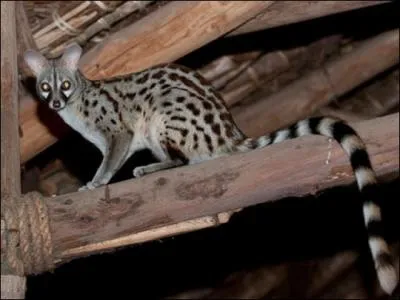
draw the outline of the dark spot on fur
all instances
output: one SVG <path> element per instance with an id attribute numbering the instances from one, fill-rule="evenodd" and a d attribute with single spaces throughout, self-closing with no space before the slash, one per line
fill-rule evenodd
<path id="1" fill-rule="evenodd" d="M 169 129 L 180 132 L 183 137 L 186 137 L 188 133 L 188 130 L 185 128 L 181 128 L 167 125 L 166 128 Z"/>
<path id="2" fill-rule="evenodd" d="M 162 103 L 162 107 L 168 107 L 172 106 L 172 103 L 167 101 Z"/>
<path id="3" fill-rule="evenodd" d="M 198 116 L 200 114 L 200 110 L 197 108 L 196 107 L 193 103 L 189 103 L 186 105 L 187 109 L 188 109 L 196 116 Z"/>
<path id="4" fill-rule="evenodd" d="M 109 93 L 109 92 L 103 89 L 101 90 L 100 91 L 100 95 L 105 95 L 107 101 L 111 102 L 114 108 L 114 111 L 117 112 L 118 110 L 118 103 Z"/>
<path id="5" fill-rule="evenodd" d="M 212 107 L 211 103 L 205 100 L 202 102 L 204 109 L 209 110 L 213 109 L 212 108 Z"/>
<path id="6" fill-rule="evenodd" d="M 120 98 L 124 98 L 124 96 L 123 92 L 119 90 L 115 85 L 114 87 L 114 91 Z"/>
<path id="7" fill-rule="evenodd" d="M 165 73 L 165 71 L 161 69 L 162 70 L 157 71 L 156 73 L 152 74 L 152 78 L 156 79 L 160 79 Z"/>
<path id="8" fill-rule="evenodd" d="M 98 103 L 98 101 L 96 100 L 92 103 L 92 107 L 96 107 Z"/>
<path id="9" fill-rule="evenodd" d="M 109 120 L 112 122 L 110 123 L 114 123 L 112 124 L 116 125 L 116 121 L 113 119 Z"/>
<path id="10" fill-rule="evenodd" d="M 227 137 L 231 137 L 230 138 L 234 136 L 233 131 L 233 129 L 231 125 L 229 124 L 225 124 L 225 129 Z"/>
<path id="11" fill-rule="evenodd" d="M 161 96 L 165 96 L 169 94 L 170 92 L 171 94 L 171 89 L 170 89 L 163 91 L 161 94 Z"/>
<path id="12" fill-rule="evenodd" d="M 102 106 L 101 109 L 102 114 L 105 115 L 106 115 L 107 112 L 104 106 Z"/>
<path id="13" fill-rule="evenodd" d="M 209 124 L 213 123 L 214 116 L 211 114 L 206 114 L 204 117 L 204 119 L 205 123 Z"/>
<path id="14" fill-rule="evenodd" d="M 221 131 L 220 125 L 218 124 L 213 124 L 211 128 L 212 128 L 212 130 L 215 134 L 220 135 Z"/>
<path id="15" fill-rule="evenodd" d="M 134 93 L 128 93 L 125 95 L 128 99 L 133 100 L 134 100 L 135 96 L 136 96 L 136 92 L 132 92 Z"/>
<path id="16" fill-rule="evenodd" d="M 200 126 L 196 126 L 196 130 L 203 132 L 204 132 L 204 128 Z"/>
<path id="17" fill-rule="evenodd" d="M 180 96 L 176 98 L 176 100 L 179 104 L 180 103 L 184 102 L 185 98 L 186 97 Z"/>
<path id="18" fill-rule="evenodd" d="M 85 117 L 88 117 L 89 116 L 89 112 L 85 110 L 83 113 L 84 113 Z"/>
<path id="19" fill-rule="evenodd" d="M 171 120 L 174 121 L 174 120 L 179 121 L 185 122 L 187 119 L 185 117 L 179 116 L 175 116 L 171 117 Z"/>
<path id="20" fill-rule="evenodd" d="M 145 87 L 141 89 L 138 93 L 140 95 L 142 95 L 146 93 L 148 89 L 149 88 Z"/>
<path id="21" fill-rule="evenodd" d="M 146 72 L 143 76 L 137 79 L 136 82 L 138 84 L 142 84 L 146 82 L 148 80 L 149 76 L 148 72 Z"/>

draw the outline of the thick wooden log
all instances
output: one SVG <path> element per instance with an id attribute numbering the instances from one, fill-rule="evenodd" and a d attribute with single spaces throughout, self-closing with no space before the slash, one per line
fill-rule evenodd
<path id="1" fill-rule="evenodd" d="M 389 1 L 277 1 L 264 12 L 259 15 L 255 18 L 249 21 L 228 34 L 227 36 L 232 36 L 246 33 L 280 26 L 294 23 L 308 20 L 329 15 L 361 8 L 391 2 Z"/>
<path id="2" fill-rule="evenodd" d="M 343 95 L 357 86 L 399 62 L 399 30 L 395 29 L 380 34 L 364 42 L 351 52 L 346 54 L 305 76 L 297 80 L 280 91 L 265 99 L 261 99 L 244 108 L 240 107 L 231 110 L 238 125 L 247 135 L 256 136 L 273 131 L 310 115 L 337 97 Z M 371 57 L 379 57 L 379 60 L 372 60 Z"/>
<path id="3" fill-rule="evenodd" d="M 18 81 L 16 23 L 15 2 L 11 1 L 2 1 L 1 4 L 1 107 L 1 205 L 7 205 L 19 197 L 21 192 L 19 145 L 18 122 Z M 2 255 L 1 268 L 1 299 L 24 299 L 26 288 L 26 278 L 15 274 L 8 264 L 8 262 L 3 260 L 3 255 L 6 245 L 3 243 L 7 241 L 5 234 L 5 229 L 6 225 L 3 216 L 3 211 L 2 209 L 1 230 L 1 251 Z"/>
<path id="4" fill-rule="evenodd" d="M 107 249 L 106 242 L 131 236 L 130 242 L 134 243 L 162 237 L 171 234 L 162 230 L 163 226 L 172 226 L 178 223 L 207 216 L 211 216 L 264 202 L 277 200 L 285 197 L 307 195 L 329 187 L 348 184 L 355 182 L 348 158 L 338 144 L 320 136 L 309 136 L 274 145 L 247 153 L 221 158 L 195 165 L 172 169 L 150 174 L 142 178 L 124 181 L 90 191 L 66 194 L 46 199 L 50 215 L 54 255 L 58 262 L 62 262 L 73 257 L 95 253 Z M 398 172 L 399 164 L 399 113 L 392 115 L 355 124 L 354 127 L 365 141 L 372 160 L 372 164 L 378 175 L 384 175 Z M 159 230 L 159 234 L 155 235 L 153 230 Z M 113 242 L 111 247 L 116 247 L 117 243 Z M 148 229 L 148 237 L 143 236 Z"/>
<path id="5" fill-rule="evenodd" d="M 82 71 L 86 76 L 92 79 L 108 78 L 144 69 L 162 63 L 171 62 L 208 43 L 227 33 L 258 14 L 271 5 L 274 1 L 172 1 L 172 2 L 153 12 L 137 22 L 110 36 L 100 45 L 91 50 L 83 56 L 80 63 Z"/>

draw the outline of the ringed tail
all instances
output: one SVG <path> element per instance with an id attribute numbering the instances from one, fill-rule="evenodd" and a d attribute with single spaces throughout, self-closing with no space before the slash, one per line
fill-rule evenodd
<path id="1" fill-rule="evenodd" d="M 376 175 L 371 165 L 370 159 L 363 141 L 353 129 L 343 121 L 331 118 L 323 117 L 312 117 L 295 123 L 288 127 L 257 138 L 247 138 L 235 147 L 241 152 L 246 152 L 250 150 L 260 148 L 290 139 L 307 135 L 320 135 L 332 138 L 338 142 L 349 157 L 350 161 L 362 198 L 363 215 L 368 237 L 368 242 L 381 288 L 388 294 L 391 294 L 396 287 L 398 282 L 398 277 L 394 259 L 390 252 L 388 244 L 384 237 L 383 226 L 380 206 L 376 201 L 378 196 Z"/>

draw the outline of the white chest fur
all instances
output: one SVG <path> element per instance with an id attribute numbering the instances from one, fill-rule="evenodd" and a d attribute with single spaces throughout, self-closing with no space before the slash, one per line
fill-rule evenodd
<path id="1" fill-rule="evenodd" d="M 66 123 L 72 128 L 76 131 L 80 133 L 83 137 L 96 146 L 101 152 L 104 155 L 106 148 L 107 143 L 104 135 L 87 120 L 86 120 L 71 107 L 66 107 L 58 112 L 60 116 L 64 121 Z"/>

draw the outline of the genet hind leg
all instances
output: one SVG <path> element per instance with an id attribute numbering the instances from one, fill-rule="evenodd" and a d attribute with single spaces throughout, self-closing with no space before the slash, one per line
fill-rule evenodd
<path id="1" fill-rule="evenodd" d="M 163 145 L 159 144 L 155 145 L 150 149 L 155 157 L 159 160 L 159 162 L 146 165 L 134 168 L 133 173 L 134 177 L 140 177 L 145 175 L 151 173 L 171 168 L 180 166 L 184 164 L 184 160 L 180 157 L 172 156 L 171 158 L 171 150 L 166 142 L 161 144 Z"/>

